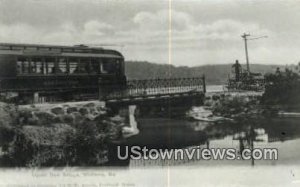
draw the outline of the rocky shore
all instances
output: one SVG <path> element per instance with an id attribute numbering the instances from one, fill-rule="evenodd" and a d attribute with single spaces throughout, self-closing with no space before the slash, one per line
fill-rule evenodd
<path id="1" fill-rule="evenodd" d="M 223 94 L 219 95 L 214 95 L 210 98 L 206 98 L 204 105 L 210 107 L 212 111 L 213 114 L 217 116 L 222 116 L 228 118 L 234 118 L 239 116 L 252 115 L 257 115 L 262 114 L 266 111 L 264 109 L 260 104 L 260 96 L 234 95 L 226 95 Z"/>
<path id="2" fill-rule="evenodd" d="M 0 166 L 64 166 L 68 165 L 72 166 L 104 165 L 109 161 L 107 157 L 108 145 L 110 141 L 122 139 L 122 128 L 127 124 L 126 116 L 121 116 L 112 112 L 108 109 L 99 101 L 83 102 L 56 104 L 26 105 L 22 106 L 11 105 L 4 103 L 0 103 L 0 160 Z"/>
<path id="3" fill-rule="evenodd" d="M 134 117 L 134 108 L 129 109 L 128 111 L 116 113 L 105 107 L 104 104 L 98 101 L 90 101 L 88 102 L 75 102 L 56 104 L 13 105 L 0 102 L 0 166 L 14 167 L 17 166 L 21 167 L 66 166 L 91 166 L 114 165 L 109 163 L 114 160 L 115 152 L 111 151 L 116 142 L 122 142 L 133 134 L 139 133 L 137 127 Z M 234 95 L 216 94 L 205 98 L 204 105 L 209 111 L 205 117 L 201 116 L 209 121 L 209 115 L 221 117 L 217 119 L 229 119 L 228 123 L 232 124 L 243 125 L 250 123 L 257 123 L 257 119 L 278 114 L 278 110 L 261 104 L 261 96 L 257 95 Z M 212 117 L 213 121 L 220 121 Z"/>

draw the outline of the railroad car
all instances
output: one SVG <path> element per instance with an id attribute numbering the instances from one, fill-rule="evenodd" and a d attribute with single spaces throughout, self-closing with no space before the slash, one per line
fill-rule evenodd
<path id="1" fill-rule="evenodd" d="M 15 98 L 19 103 L 41 102 L 62 101 L 97 99 L 101 87 L 107 87 L 107 85 L 125 86 L 126 82 L 126 77 L 124 71 L 124 57 L 120 52 L 113 50 L 106 49 L 98 47 L 91 47 L 83 45 L 69 46 L 44 45 L 24 44 L 12 44 L 2 43 L 0 46 L 0 93 L 2 98 L 5 97 Z"/>

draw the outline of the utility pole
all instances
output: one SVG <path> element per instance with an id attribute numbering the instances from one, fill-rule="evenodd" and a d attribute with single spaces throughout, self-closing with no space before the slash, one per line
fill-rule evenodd
<path id="1" fill-rule="evenodd" d="M 245 49 L 246 58 L 247 68 L 248 73 L 250 73 L 249 59 L 248 54 L 247 39 L 248 35 L 249 36 L 251 35 L 249 34 L 244 33 L 241 37 L 244 39 Z"/>
<path id="2" fill-rule="evenodd" d="M 247 67 L 247 71 L 250 75 L 250 68 L 249 61 L 248 50 L 247 41 L 250 40 L 254 40 L 263 38 L 267 38 L 269 36 L 261 36 L 253 38 L 246 38 L 250 36 L 250 34 L 248 34 L 244 33 L 241 37 L 244 39 L 245 49 L 246 59 Z"/>

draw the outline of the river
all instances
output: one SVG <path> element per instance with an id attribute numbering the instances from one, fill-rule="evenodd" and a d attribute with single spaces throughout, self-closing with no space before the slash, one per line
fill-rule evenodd
<path id="1" fill-rule="evenodd" d="M 140 133 L 136 136 L 129 139 L 129 144 L 143 146 L 149 148 L 155 148 L 156 150 L 168 148 L 180 148 L 189 149 L 197 147 L 202 148 L 232 148 L 239 152 L 243 148 L 259 149 L 268 148 L 276 148 L 278 151 L 278 160 L 253 160 L 255 159 L 245 160 L 241 159 L 237 160 L 217 160 L 189 159 L 177 160 L 173 159 L 169 160 L 162 159 L 150 160 L 142 159 L 140 160 L 130 159 L 130 167 L 158 166 L 173 165 L 179 166 L 218 165 L 247 165 L 251 166 L 264 165 L 285 165 L 300 164 L 300 118 L 289 118 L 277 117 L 275 118 L 245 119 L 236 123 L 230 122 L 220 122 L 214 123 L 197 121 L 193 121 L 186 119 L 151 118 L 138 119 Z"/>
<path id="2" fill-rule="evenodd" d="M 206 92 L 210 93 L 211 92 L 222 92 L 227 90 L 225 85 L 207 85 L 206 88 Z"/>

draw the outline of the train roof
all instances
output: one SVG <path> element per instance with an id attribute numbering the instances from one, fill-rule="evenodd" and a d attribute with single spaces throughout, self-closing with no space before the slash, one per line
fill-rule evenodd
<path id="1" fill-rule="evenodd" d="M 55 45 L 32 44 L 26 44 L 6 43 L 0 43 L 0 55 L 6 55 L 4 54 L 13 55 L 51 55 L 70 56 L 74 56 L 99 57 L 103 56 L 104 57 L 108 57 L 123 58 L 123 55 L 119 52 L 115 50 L 107 49 L 105 49 L 101 47 L 92 47 L 80 44 L 80 45 L 69 46 Z"/>

